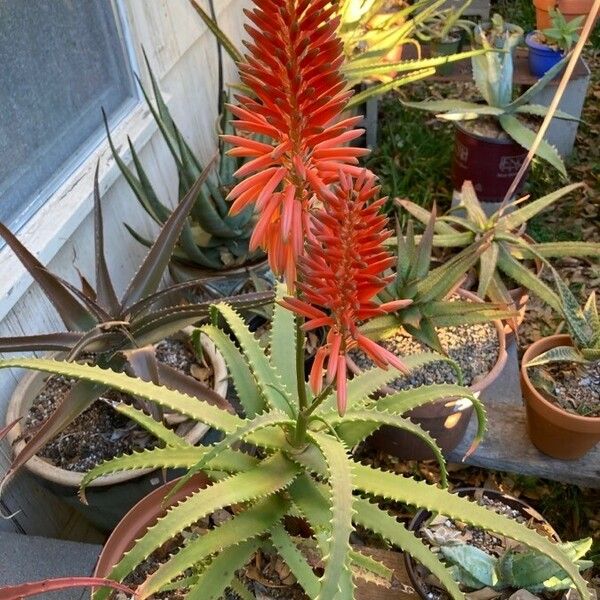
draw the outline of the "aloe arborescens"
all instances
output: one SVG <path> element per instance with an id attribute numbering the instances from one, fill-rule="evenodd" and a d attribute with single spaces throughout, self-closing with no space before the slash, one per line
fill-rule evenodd
<path id="1" fill-rule="evenodd" d="M 279 73 L 284 95 L 262 96 L 237 112 L 244 121 L 276 137 L 276 147 L 256 158 L 271 172 L 260 176 L 261 185 L 238 188 L 248 190 L 247 202 L 261 200 L 263 227 L 273 235 L 263 240 L 276 265 L 291 276 L 299 263 L 296 298 L 276 305 L 267 353 L 235 311 L 224 302 L 212 310 L 212 324 L 200 327 L 220 348 L 227 361 L 244 411 L 244 418 L 169 389 L 95 367 L 24 358 L 0 362 L 0 367 L 19 366 L 62 373 L 114 387 L 205 423 L 225 433 L 225 439 L 211 447 L 189 447 L 164 436 L 165 447 L 121 457 L 98 466 L 85 478 L 84 487 L 102 474 L 143 466 L 188 468 L 180 486 L 200 469 L 208 471 L 215 482 L 174 506 L 134 544 L 108 575 L 120 582 L 157 548 L 202 518 L 223 507 L 237 505 L 236 515 L 185 545 L 157 568 L 135 591 L 143 599 L 163 589 L 184 588 L 188 598 L 218 599 L 229 586 L 242 591 L 235 573 L 261 548 L 277 550 L 309 597 L 321 600 L 349 600 L 354 597 L 354 576 L 390 579 L 392 573 L 383 564 L 350 546 L 350 536 L 356 526 L 368 528 L 421 561 L 442 581 L 454 599 L 464 597 L 443 563 L 424 544 L 376 503 L 381 497 L 420 507 L 511 537 L 543 553 L 563 568 L 585 600 L 590 599 L 586 584 L 566 554 L 547 538 L 509 519 L 428 484 L 360 464 L 351 457 L 349 449 L 381 424 L 393 425 L 414 433 L 428 443 L 440 461 L 443 485 L 446 473 L 441 453 L 429 435 L 401 414 L 419 405 L 444 397 L 460 396 L 473 400 L 483 426 L 484 414 L 481 405 L 465 387 L 447 385 L 408 390 L 374 402 L 369 396 L 398 375 L 382 355 L 377 366 L 346 384 L 336 372 L 337 390 L 333 390 L 333 369 L 340 369 L 345 347 L 361 339 L 352 320 L 387 310 L 374 304 L 374 297 L 384 283 L 380 272 L 390 264 L 388 254 L 379 249 L 386 236 L 381 227 L 384 223 L 365 203 L 374 194 L 368 171 L 348 169 L 347 156 L 338 144 L 345 131 L 329 124 L 344 107 L 344 95 L 338 89 L 341 48 L 326 0 L 254 0 L 249 62 L 254 70 Z M 318 389 L 322 368 L 316 369 L 311 386 L 305 381 L 302 322 L 305 313 L 332 332 L 326 347 L 331 368 L 325 389 Z M 315 534 L 309 542 L 322 558 L 323 576 L 317 575 L 284 525 L 285 515 L 303 516 Z M 295 233 L 303 238 L 293 254 L 282 251 L 290 241 L 290 230 L 285 226 L 287 197 L 301 217 Z M 312 154 L 314 147 L 332 149 L 331 163 L 323 157 L 315 164 Z M 298 111 L 298 99 L 317 103 L 309 116 Z M 262 450 L 254 455 L 245 454 L 236 444 L 242 440 Z M 322 261 L 327 246 L 335 257 L 325 270 Z M 312 193 L 319 196 L 323 209 L 311 205 Z M 217 326 L 222 318 L 236 341 Z M 246 82 L 264 85 L 245 70 Z M 330 238 L 343 229 L 345 240 Z M 313 284 L 316 296 L 308 295 L 306 286 Z M 310 129 L 305 125 L 323 110 Z M 371 355 L 379 352 L 374 342 L 369 348 Z M 408 368 L 419 357 L 406 358 Z M 101 590 L 95 596 L 104 599 L 108 592 Z M 295 342 L 296 356 L 288 351 Z M 329 138 L 330 146 L 317 146 Z"/>

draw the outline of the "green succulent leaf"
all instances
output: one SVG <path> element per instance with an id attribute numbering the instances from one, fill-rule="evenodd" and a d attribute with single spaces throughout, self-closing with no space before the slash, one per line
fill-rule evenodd
<path id="1" fill-rule="evenodd" d="M 354 501 L 355 513 L 354 518 L 355 522 L 379 535 L 401 549 L 430 570 L 440 581 L 454 600 L 464 600 L 464 596 L 447 568 L 427 546 L 401 523 L 376 505 L 363 498 L 355 497 Z"/>
<path id="2" fill-rule="evenodd" d="M 103 476 L 120 472 L 142 469 L 190 468 L 198 462 L 199 458 L 208 452 L 210 448 L 202 447 L 197 447 L 189 446 L 158 448 L 122 455 L 101 463 L 86 473 L 80 485 L 80 495 L 84 495 L 87 487 L 95 480 Z M 210 461 L 208 469 L 232 473 L 249 470 L 257 466 L 258 460 L 241 452 L 230 450 L 221 453 Z"/>
<path id="3" fill-rule="evenodd" d="M 161 564 L 157 570 L 150 574 L 142 584 L 138 587 L 137 592 L 141 599 L 149 597 L 189 568 L 193 567 L 212 555 L 256 537 L 266 532 L 284 516 L 289 504 L 278 495 L 274 495 L 246 508 L 240 513 L 216 527 L 189 541 L 175 554 Z"/>
<path id="4" fill-rule="evenodd" d="M 278 553 L 285 562 L 298 582 L 309 597 L 314 599 L 318 596 L 320 589 L 320 583 L 318 578 L 302 553 L 298 548 L 291 537 L 281 523 L 276 523 L 270 530 L 270 539 Z"/>
<path id="5" fill-rule="evenodd" d="M 228 305 L 224 303 L 220 303 L 215 306 L 225 319 L 238 341 L 263 396 L 271 408 L 281 411 L 289 416 L 293 416 L 292 401 L 278 373 L 265 355 L 258 341 L 248 329 L 239 314 Z"/>
<path id="6" fill-rule="evenodd" d="M 545 117 L 548 111 L 548 106 L 533 104 L 528 104 L 519 106 L 515 109 L 515 113 L 528 114 L 538 116 Z M 581 120 L 580 119 L 560 110 L 556 110 L 553 117 L 558 119 L 571 121 L 578 122 Z"/>
<path id="7" fill-rule="evenodd" d="M 199 329 L 213 340 L 226 361 L 233 383 L 245 413 L 249 419 L 260 413 L 264 410 L 266 406 L 253 374 L 246 362 L 244 357 L 231 339 L 220 329 L 212 325 L 204 325 Z"/>
<path id="8" fill-rule="evenodd" d="M 247 563 L 260 546 L 259 540 L 252 539 L 234 546 L 225 549 L 211 561 L 209 565 L 202 571 L 197 580 L 190 588 L 186 595 L 186 600 L 219 600 L 226 588 L 230 586 L 236 572 Z"/>
<path id="9" fill-rule="evenodd" d="M 327 553 L 323 559 L 325 567 L 324 574 L 320 581 L 322 585 L 316 600 L 329 600 L 337 597 L 339 590 L 339 582 L 349 570 L 349 558 L 348 554 L 350 550 L 349 538 L 353 530 L 352 523 L 352 492 L 353 488 L 352 477 L 352 467 L 345 446 L 330 435 L 309 431 L 308 436 L 319 448 L 326 462 L 330 489 L 331 522 Z"/>
<path id="10" fill-rule="evenodd" d="M 284 284 L 278 284 L 276 290 L 276 297 L 271 324 L 270 337 L 270 361 L 280 375 L 284 386 L 288 389 L 291 396 L 295 397 L 298 393 L 296 379 L 296 354 L 291 344 L 295 343 L 296 331 L 294 313 L 280 305 L 278 301 L 282 300 L 288 290 Z"/>
<path id="11" fill-rule="evenodd" d="M 149 529 L 123 557 L 110 573 L 110 578 L 116 581 L 120 581 L 156 549 L 189 526 L 218 509 L 238 503 L 252 501 L 257 501 L 277 493 L 289 485 L 297 474 L 298 470 L 296 466 L 280 454 L 275 454 L 265 460 L 254 469 L 234 475 L 192 494 L 185 501 L 170 508 L 165 516 Z M 101 600 L 106 595 L 98 594 L 97 600 Z M 219 556 L 226 556 L 225 552 Z"/>
<path id="12" fill-rule="evenodd" d="M 529 547 L 545 554 L 564 570 L 573 581 L 583 599 L 589 600 L 590 595 L 587 585 L 567 555 L 557 545 L 538 533 L 523 526 L 515 521 L 487 509 L 477 504 L 455 495 L 449 495 L 443 490 L 427 483 L 403 477 L 400 483 L 397 475 L 368 467 L 357 463 L 354 468 L 354 482 L 356 488 L 374 496 L 422 507 L 431 512 L 439 513 L 473 526 L 486 529 L 492 532 L 509 537 Z"/>
<path id="13" fill-rule="evenodd" d="M 536 133 L 524 125 L 514 116 L 509 114 L 498 116 L 501 125 L 505 132 L 516 142 L 527 150 L 531 149 L 536 136 Z M 546 140 L 542 139 L 535 154 L 548 162 L 565 178 L 567 177 L 566 168 L 563 161 L 555 147 L 551 146 Z"/>
<path id="14" fill-rule="evenodd" d="M 526 223 L 532 218 L 548 207 L 575 190 L 580 188 L 584 185 L 581 183 L 575 183 L 563 187 L 521 207 L 514 211 L 500 218 L 500 224 L 509 231 L 513 231 L 522 225 Z"/>
<path id="15" fill-rule="evenodd" d="M 575 348 L 571 346 L 557 346 L 547 351 L 528 362 L 526 366 L 529 368 L 531 367 L 544 365 L 555 362 L 563 362 L 586 363 L 587 361 L 585 357 Z"/>
<path id="16" fill-rule="evenodd" d="M 496 271 L 499 252 L 499 244 L 493 242 L 481 255 L 479 258 L 480 263 L 479 272 L 479 283 L 477 293 L 480 298 L 484 298 L 486 297 L 489 286 Z"/>

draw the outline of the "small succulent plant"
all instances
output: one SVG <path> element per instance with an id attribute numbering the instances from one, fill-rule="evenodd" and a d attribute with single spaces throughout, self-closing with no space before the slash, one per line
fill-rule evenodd
<path id="1" fill-rule="evenodd" d="M 518 590 L 525 589 L 532 593 L 549 593 L 568 589 L 573 586 L 572 581 L 564 571 L 546 556 L 534 550 L 518 551 L 508 549 L 499 557 L 495 557 L 472 545 L 464 543 L 440 545 L 440 551 L 446 562 L 450 564 L 454 579 L 468 589 L 477 590 L 487 587 L 497 590 L 503 590 L 509 588 Z M 593 561 L 582 559 L 591 549 L 592 539 L 588 538 L 573 542 L 561 543 L 557 545 L 571 560 L 581 572 L 593 567 Z"/>
<path id="2" fill-rule="evenodd" d="M 417 25 L 417 37 L 424 41 L 446 41 L 453 30 L 459 29 L 471 36 L 473 31 L 474 22 L 460 18 L 473 2 L 473 0 L 468 0 L 461 5 L 441 10 L 437 12 Z"/>
<path id="3" fill-rule="evenodd" d="M 519 200 L 500 208 L 489 217 L 485 213 L 470 182 L 465 182 L 461 192 L 461 200 L 456 209 L 465 211 L 465 216 L 456 216 L 450 213 L 437 219 L 434 226 L 433 246 L 440 248 L 465 248 L 478 243 L 485 236 L 490 236 L 490 246 L 480 254 L 477 268 L 478 282 L 478 296 L 509 305 L 512 301 L 507 285 L 508 278 L 534 293 L 555 310 L 560 311 L 562 304 L 554 291 L 523 264 L 524 260 L 553 258 L 569 256 L 574 257 L 596 256 L 600 255 L 600 244 L 589 242 L 566 242 L 530 243 L 522 236 L 522 227 L 533 217 L 583 185 L 573 184 L 564 187 L 523 206 L 518 206 L 524 199 Z M 425 225 L 431 220 L 431 212 L 407 200 L 400 200 L 399 204 Z"/>
<path id="4" fill-rule="evenodd" d="M 598 310 L 595 290 L 591 294 L 583 307 L 581 307 L 567 285 L 553 268 L 553 274 L 560 301 L 560 311 L 564 317 L 567 328 L 574 346 L 557 346 L 547 351 L 528 362 L 527 367 L 539 366 L 555 362 L 563 362 L 584 363 L 600 360 L 600 316 Z"/>
<path id="5" fill-rule="evenodd" d="M 529 89 L 517 98 L 513 100 L 513 55 L 511 51 L 519 42 L 520 37 L 506 36 L 502 51 L 491 51 L 496 47 L 488 41 L 485 33 L 480 31 L 478 38 L 487 53 L 471 57 L 474 83 L 484 102 L 483 104 L 455 99 L 429 100 L 417 102 L 403 102 L 407 106 L 436 113 L 437 118 L 449 121 L 469 121 L 481 118 L 492 118 L 509 137 L 527 150 L 532 147 L 536 132 L 523 122 L 523 117 L 544 117 L 549 107 L 537 104 L 531 104 L 531 100 L 557 75 L 564 66 L 563 60 L 553 67 Z M 566 167 L 556 148 L 543 139 L 537 150 L 536 155 L 553 166 L 566 178 Z M 555 118 L 575 121 L 579 119 L 562 111 L 556 111 Z"/>
<path id="6" fill-rule="evenodd" d="M 545 42 L 549 45 L 554 45 L 564 53 L 568 52 L 571 48 L 579 39 L 579 32 L 585 19 L 585 15 L 578 16 L 568 22 L 558 8 L 551 8 L 549 12 L 552 26 L 541 31 Z"/>
<path id="7" fill-rule="evenodd" d="M 475 42 L 481 44 L 485 41 L 491 45 L 491 47 L 507 51 L 512 52 L 517 45 L 522 39 L 524 31 L 520 26 L 506 22 L 504 18 L 498 13 L 494 13 L 491 18 L 489 23 L 479 25 L 475 27 Z"/>
<path id="8" fill-rule="evenodd" d="M 183 223 L 182 231 L 172 254 L 172 261 L 181 266 L 212 272 L 217 272 L 255 262 L 263 256 L 261 252 L 250 250 L 249 243 L 254 224 L 253 212 L 251 208 L 235 216 L 228 215 L 230 204 L 226 198 L 233 181 L 233 173 L 243 165 L 243 159 L 227 155 L 224 141 L 219 140 L 218 167 L 206 177 L 199 189 L 195 190 L 195 197 L 188 222 Z M 156 105 L 152 102 L 144 86 L 139 82 L 147 104 L 176 165 L 178 174 L 178 195 L 181 202 L 202 172 L 203 167 L 175 123 L 164 100 L 147 58 L 147 65 Z M 109 143 L 116 162 L 134 195 L 150 217 L 161 227 L 173 212 L 160 199 L 146 172 L 138 155 L 130 140 L 129 145 L 136 174 L 121 159 L 113 143 L 105 117 L 105 122 Z M 231 133 L 230 116 L 225 110 L 221 120 L 222 133 Z M 151 243 L 126 224 L 128 230 L 136 240 L 150 248 Z"/>
<path id="9" fill-rule="evenodd" d="M 95 289 L 83 276 L 81 290 L 46 269 L 19 241 L 4 225 L 0 224 L 0 235 L 16 255 L 57 311 L 67 331 L 36 335 L 0 338 L 0 352 L 37 351 L 58 351 L 66 353 L 67 360 L 77 360 L 83 353 L 94 353 L 94 363 L 104 368 L 126 369 L 141 376 L 148 373 L 147 361 L 154 359 L 154 354 L 146 352 L 151 345 L 208 316 L 210 303 L 180 304 L 181 294 L 199 285 L 197 281 L 159 289 L 169 259 L 198 191 L 208 175 L 208 168 L 203 171 L 178 206 L 164 223 L 154 243 L 120 299 L 116 295 L 106 262 L 102 212 L 98 181 L 98 169 L 96 169 L 94 186 Z M 102 395 L 106 388 L 81 382 L 73 387 L 51 416 L 31 438 L 13 462 L 9 473 L 10 477 L 42 447 Z M 272 293 L 259 293 L 238 297 L 237 306 L 252 306 L 270 301 Z M 211 390 L 199 382 L 190 382 L 200 394 L 210 394 Z M 168 376 L 176 387 L 183 383 L 175 371 Z"/>
<path id="10" fill-rule="evenodd" d="M 397 227 L 397 258 L 394 279 L 378 296 L 383 303 L 399 299 L 411 299 L 411 304 L 388 315 L 373 319 L 361 329 L 368 335 L 383 335 L 387 329 L 402 327 L 417 340 L 437 352 L 444 353 L 437 332 L 437 328 L 488 322 L 497 319 L 510 319 L 515 315 L 504 303 L 472 302 L 451 297 L 464 281 L 469 270 L 477 263 L 481 255 L 491 246 L 491 235 L 485 236 L 436 268 L 431 269 L 436 211 L 434 207 L 421 239 L 416 243 L 413 222 L 409 221 L 404 236 Z"/>

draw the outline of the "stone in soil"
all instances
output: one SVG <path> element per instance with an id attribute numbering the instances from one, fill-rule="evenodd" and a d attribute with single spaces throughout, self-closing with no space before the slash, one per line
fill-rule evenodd
<path id="1" fill-rule="evenodd" d="M 145 429 L 117 412 L 110 406 L 109 402 L 122 402 L 130 405 L 134 400 L 129 396 L 115 391 L 109 391 L 73 421 L 57 436 L 38 452 L 39 456 L 48 460 L 55 466 L 74 472 L 85 472 L 103 462 L 121 454 L 153 447 L 155 440 Z M 75 384 L 76 380 L 58 376 L 51 376 L 46 380 L 46 384 L 31 406 L 25 422 L 25 438 L 30 437 L 42 425 L 58 406 L 66 394 Z M 194 352 L 186 342 L 175 338 L 168 338 L 157 345 L 156 356 L 158 360 L 189 375 L 197 362 Z M 209 385 L 211 381 L 203 381 Z"/>
<path id="2" fill-rule="evenodd" d="M 441 344 L 450 358 L 457 362 L 463 372 L 464 384 L 468 386 L 478 382 L 488 374 L 498 359 L 499 345 L 497 332 L 494 324 L 486 323 L 465 326 L 441 328 L 438 332 Z M 389 385 L 395 389 L 402 390 L 431 384 L 454 383 L 458 382 L 455 372 L 447 362 L 436 361 L 414 369 L 407 375 L 399 377 Z M 384 347 L 400 357 L 431 351 L 403 330 L 399 330 L 391 336 L 378 342 Z M 374 363 L 363 353 L 355 351 L 350 354 L 356 363 L 363 370 L 373 367 Z"/>
<path id="3" fill-rule="evenodd" d="M 600 359 L 583 364 L 563 362 L 552 363 L 530 369 L 532 382 L 543 393 L 545 398 L 551 401 L 567 412 L 581 416 L 600 417 Z"/>

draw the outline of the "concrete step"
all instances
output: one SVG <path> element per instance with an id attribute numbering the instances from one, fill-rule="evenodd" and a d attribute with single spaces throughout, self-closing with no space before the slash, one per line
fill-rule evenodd
<path id="1" fill-rule="evenodd" d="M 97 545 L 18 534 L 1 532 L 0 537 L 0 587 L 59 577 L 80 576 L 91 576 L 102 546 Z M 50 593 L 37 596 L 41 600 L 83 600 L 89 598 L 89 589 L 82 588 Z M 0 588 L 0 600 L 3 593 Z"/>

